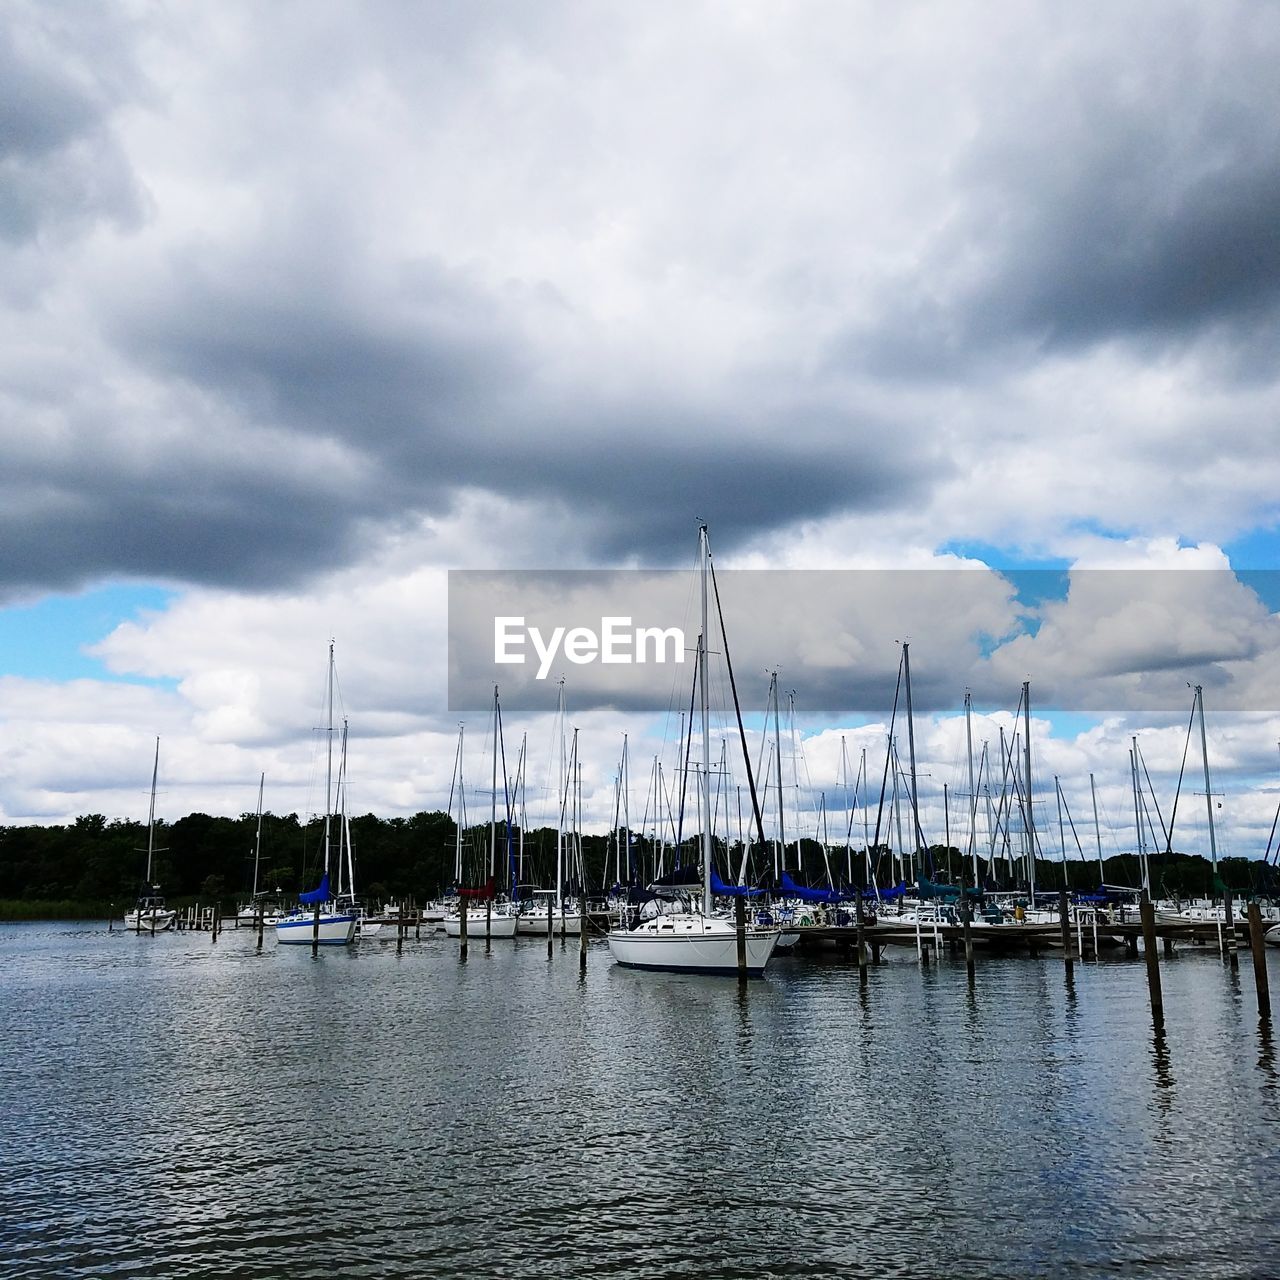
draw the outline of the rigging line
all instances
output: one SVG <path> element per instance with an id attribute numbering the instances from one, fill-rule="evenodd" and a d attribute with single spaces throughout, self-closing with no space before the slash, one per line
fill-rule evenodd
<path id="1" fill-rule="evenodd" d="M 1184 774 L 1186 761 L 1195 719 L 1196 704 L 1194 699 L 1186 737 L 1184 744 L 1184 749 L 1174 801 L 1168 830 L 1166 834 L 1166 853 L 1172 853 L 1173 830 L 1176 817 L 1176 811 Z M 1145 760 L 1139 749 L 1138 757 L 1146 774 Z M 1157 806 L 1157 813 L 1160 817 L 1158 804 L 1152 789 L 1152 797 Z M 1150 779 L 1148 774 L 1148 786 L 1150 787 Z"/>
<path id="2" fill-rule="evenodd" d="M 1082 860 L 1087 860 L 1084 854 L 1080 839 L 1075 827 L 1065 795 L 1059 781 L 1058 786 L 1058 791 L 1066 817 Z"/>
<path id="3" fill-rule="evenodd" d="M 1275 836 L 1277 828 L 1277 824 L 1280 823 L 1280 803 L 1278 803 L 1276 812 L 1270 832 L 1266 849 L 1263 859 L 1264 864 L 1270 864 L 1272 855 L 1272 846 Z M 1280 847 L 1277 847 L 1277 859 L 1280 860 Z"/>
<path id="4" fill-rule="evenodd" d="M 887 740 L 885 764 L 882 780 L 873 845 L 879 850 L 880 834 L 892 751 L 893 733 L 902 680 L 902 664 L 900 656 L 899 667 Z M 879 862 L 879 854 L 876 861 Z"/>
<path id="5" fill-rule="evenodd" d="M 689 730 L 684 742 L 684 756 L 679 795 L 679 814 L 676 832 L 676 850 L 677 866 L 683 865 L 680 861 L 689 765 L 693 732 L 693 709 L 698 690 L 698 673 L 702 663 L 703 646 L 705 638 L 700 633 L 698 637 L 695 659 L 693 679 L 691 683 L 689 718 Z"/>
<path id="6" fill-rule="evenodd" d="M 1176 793 L 1169 827 L 1166 829 L 1156 792 L 1143 756 L 1135 738 L 1136 759 L 1141 766 L 1147 782 L 1147 787 L 1167 844 L 1171 845 L 1173 833 L 1173 822 L 1176 815 L 1177 799 Z M 1151 823 L 1144 793 L 1141 797 L 1143 809 L 1154 845 L 1154 828 Z M 1183 763 L 1184 768 L 1190 738 L 1184 746 Z M 1180 790 L 1182 774 L 1180 769 L 1179 784 Z"/>

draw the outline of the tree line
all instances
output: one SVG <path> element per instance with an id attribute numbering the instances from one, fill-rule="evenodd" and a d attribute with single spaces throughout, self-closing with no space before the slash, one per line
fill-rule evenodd
<path id="1" fill-rule="evenodd" d="M 147 824 L 90 814 L 64 825 L 0 827 L 0 919 L 42 915 L 99 916 L 133 901 L 145 876 Z M 253 881 L 258 816 L 250 812 L 235 818 L 194 813 L 175 821 L 155 824 L 152 878 L 174 906 L 220 903 L 227 911 L 248 897 Z M 450 815 L 435 810 L 391 819 L 368 814 L 350 819 L 350 840 L 357 892 L 371 904 L 411 897 L 423 902 L 456 885 L 457 829 Z M 566 838 L 564 884 L 597 892 L 628 879 L 646 880 L 660 870 L 698 864 L 698 834 L 661 846 L 651 837 L 616 833 Z M 500 889 L 522 859 L 524 884 L 550 887 L 555 877 L 557 831 L 545 827 L 522 833 L 481 824 L 463 831 L 463 883 L 479 886 L 487 879 L 491 840 Z M 263 816 L 257 887 L 289 898 L 319 883 L 322 825 L 266 812 Z M 798 882 L 819 886 L 866 882 L 864 852 L 829 848 L 825 856 L 816 840 L 788 844 L 785 863 Z M 1150 856 L 1153 895 L 1182 898 L 1212 895 L 1214 885 L 1210 861 L 1198 854 L 1173 852 Z M 1105 884 L 1139 886 L 1137 856 L 1118 855 L 1099 863 L 1071 860 L 1064 865 L 1069 889 L 1085 890 Z M 1219 860 L 1219 879 L 1239 895 L 1273 896 L 1280 892 L 1276 868 L 1258 860 L 1230 858 Z M 935 845 L 917 859 L 917 870 L 939 881 L 973 883 L 972 862 L 956 848 Z M 768 884 L 773 874 L 773 847 L 754 845 L 747 851 L 748 880 Z M 725 880 L 735 880 L 743 858 L 741 844 L 714 841 L 716 867 Z M 999 860 L 990 865 L 979 859 L 979 878 L 986 887 L 1017 888 L 1017 874 Z M 1064 863 L 1050 857 L 1036 859 L 1037 889 L 1054 891 L 1063 883 Z M 893 884 L 899 870 L 886 847 L 871 851 L 878 884 Z"/>

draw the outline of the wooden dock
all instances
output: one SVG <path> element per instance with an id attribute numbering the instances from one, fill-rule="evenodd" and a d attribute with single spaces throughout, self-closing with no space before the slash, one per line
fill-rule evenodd
<path id="1" fill-rule="evenodd" d="M 882 919 L 864 925 L 864 938 L 874 955 L 885 946 L 905 946 L 921 951 L 963 948 L 964 925 L 941 920 L 905 921 Z M 1030 954 L 1063 949 L 1061 922 L 988 924 L 975 920 L 970 927 L 974 948 L 990 952 L 1020 952 Z M 1071 922 L 1069 933 L 1076 956 L 1095 955 L 1104 950 L 1121 949 L 1136 955 L 1143 930 L 1140 921 L 1109 921 Z M 1154 934 L 1169 955 L 1176 943 L 1217 947 L 1225 940 L 1223 923 L 1212 921 L 1189 921 L 1157 923 Z M 857 946 L 857 926 L 813 924 L 788 929 L 800 936 L 795 949 L 801 954 L 827 950 L 851 954 Z M 1240 947 L 1249 945 L 1248 921 L 1236 920 L 1231 941 Z"/>

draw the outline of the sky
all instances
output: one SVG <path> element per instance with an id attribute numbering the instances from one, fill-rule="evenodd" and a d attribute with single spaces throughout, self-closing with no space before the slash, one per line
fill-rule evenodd
<path id="1" fill-rule="evenodd" d="M 145 819 L 155 738 L 161 739 L 159 815 L 251 812 L 261 774 L 273 812 L 315 812 L 328 645 L 335 642 L 353 807 L 391 817 L 447 804 L 459 721 L 466 721 L 471 778 L 486 773 L 486 710 L 447 704 L 449 570 L 692 569 L 699 521 L 708 523 L 718 568 L 791 571 L 775 620 L 814 619 L 745 643 L 741 684 L 754 742 L 762 731 L 769 668 L 788 689 L 822 688 L 789 753 L 801 809 L 838 789 L 841 747 L 882 759 L 902 639 L 921 692 L 916 732 L 929 834 L 942 836 L 941 794 L 965 789 L 963 694 L 974 688 L 978 744 L 1011 727 L 1024 679 L 1032 681 L 1037 802 L 1056 823 L 1056 775 L 1078 816 L 1095 775 L 1107 841 L 1132 846 L 1128 751 L 1136 734 L 1164 805 L 1172 799 L 1194 683 L 1203 685 L 1223 851 L 1260 857 L 1280 796 L 1280 465 L 1276 344 L 1280 294 L 1280 9 L 1251 3 L 848 3 L 256 3 L 53 6 L 14 0 L 0 19 L 0 521 L 0 823 L 59 823 L 86 812 Z M 645 760 L 673 750 L 672 713 L 621 709 L 565 681 L 570 722 L 581 730 L 585 818 L 596 830 L 610 824 L 623 732 L 632 751 L 632 808 L 644 808 Z M 875 570 L 899 585 L 882 608 L 844 611 L 800 589 L 799 570 Z M 509 754 L 527 732 L 531 779 L 555 757 L 554 689 L 544 711 L 506 721 Z M 962 606 L 936 583 L 965 570 Z"/>

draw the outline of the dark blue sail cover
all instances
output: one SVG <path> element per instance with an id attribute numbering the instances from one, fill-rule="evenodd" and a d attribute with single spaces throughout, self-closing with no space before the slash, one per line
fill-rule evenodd
<path id="1" fill-rule="evenodd" d="M 304 905 L 311 905 L 322 904 L 331 898 L 329 876 L 327 872 L 323 876 L 320 886 L 314 890 L 299 894 L 299 902 Z"/>
<path id="2" fill-rule="evenodd" d="M 713 867 L 711 871 L 711 889 L 713 894 L 720 896 L 751 898 L 762 896 L 765 890 L 742 885 L 730 885 L 723 881 Z"/>
<path id="3" fill-rule="evenodd" d="M 870 886 L 862 891 L 862 897 L 869 900 L 882 899 L 895 899 L 905 897 L 906 887 L 905 882 L 900 882 L 895 886 L 878 889 Z"/>
<path id="4" fill-rule="evenodd" d="M 797 884 L 784 869 L 781 876 L 779 890 L 782 895 L 796 898 L 804 902 L 818 904 L 835 904 L 846 900 L 846 895 L 834 890 L 808 888 Z"/>

